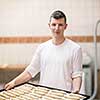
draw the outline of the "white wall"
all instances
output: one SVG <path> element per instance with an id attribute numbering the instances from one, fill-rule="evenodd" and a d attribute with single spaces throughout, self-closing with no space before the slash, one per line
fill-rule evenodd
<path id="1" fill-rule="evenodd" d="M 65 33 L 67 35 L 92 35 L 94 34 L 95 26 L 97 20 L 100 19 L 100 0 L 0 0 L 0 36 L 31 36 L 38 35 L 40 36 L 45 35 L 49 35 L 48 23 L 49 17 L 52 11 L 56 9 L 58 9 L 63 10 L 66 14 L 68 18 L 68 28 Z M 36 48 L 37 44 L 0 44 L 0 64 L 22 64 L 20 63 L 25 64 L 29 63 Z M 94 58 L 93 50 L 93 43 L 80 43 L 81 45 L 92 58 Z M 100 35 L 100 27 L 99 25 L 98 31 L 98 35 Z M 98 52 L 100 49 L 100 43 L 98 43 Z M 99 54 L 98 55 L 98 59 L 100 59 L 100 51 Z M 100 62 L 98 62 L 99 64 L 99 69 L 100 67 Z"/>
<path id="2" fill-rule="evenodd" d="M 96 21 L 99 19 L 100 19 L 100 12 L 99 14 L 100 8 L 100 0 L 0 0 L 0 36 L 4 36 L 26 35 L 49 35 L 48 23 L 49 17 L 52 11 L 56 9 L 60 9 L 64 11 L 68 17 L 68 22 L 69 26 L 67 32 L 66 30 L 65 34 L 73 35 L 71 34 L 85 35 L 89 35 L 93 34 L 95 26 Z M 100 35 L 100 30 L 99 33 Z"/>
<path id="3" fill-rule="evenodd" d="M 0 44 L 0 64 L 29 64 L 31 61 L 33 56 L 36 49 L 39 44 L 35 44 L 37 43 L 33 44 Z M 94 61 L 94 49 L 95 51 L 94 47 L 94 44 L 92 43 L 77 43 L 82 47 L 83 53 L 86 53 L 88 57 L 90 57 L 91 60 Z M 100 60 L 99 62 L 100 56 L 100 51 L 99 53 L 100 49 L 100 44 L 99 42 L 98 49 L 98 66 L 99 64 L 98 68 L 100 69 Z M 85 64 L 88 63 L 87 58 L 84 58 L 83 61 Z"/>
<path id="4" fill-rule="evenodd" d="M 1 44 L 0 47 L 0 64 L 29 64 L 32 58 L 32 56 L 33 56 L 37 46 L 39 45 L 37 44 Z"/>

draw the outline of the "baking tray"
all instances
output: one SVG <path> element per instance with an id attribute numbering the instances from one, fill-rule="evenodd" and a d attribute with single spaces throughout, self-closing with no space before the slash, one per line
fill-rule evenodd
<path id="1" fill-rule="evenodd" d="M 46 88 L 54 90 L 63 91 L 67 93 L 71 93 L 72 92 L 60 89 L 50 87 L 41 85 L 36 84 L 28 82 L 28 84 L 35 86 L 45 87 Z M 78 94 L 86 97 L 86 98 L 82 100 L 87 100 L 91 97 L 90 96 L 82 94 Z"/>
<path id="2" fill-rule="evenodd" d="M 48 88 L 46 89 L 54 90 L 63 91 L 67 93 L 72 93 L 70 92 L 65 90 L 54 88 L 46 86 L 35 84 L 31 82 L 27 82 L 23 83 L 14 87 L 13 89 L 17 87 L 24 86 L 22 85 L 28 84 L 32 86 L 39 87 Z M 77 94 L 85 97 L 84 99 L 79 99 L 82 100 L 87 100 L 91 97 L 90 96 L 82 94 Z M 5 89 L 1 89 L 0 92 L 5 91 L 7 91 Z"/>

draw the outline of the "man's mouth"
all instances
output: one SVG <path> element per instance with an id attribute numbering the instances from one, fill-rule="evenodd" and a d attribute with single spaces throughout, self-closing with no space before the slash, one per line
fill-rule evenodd
<path id="1" fill-rule="evenodd" d="M 57 31 L 54 33 L 58 34 L 61 33 Z"/>

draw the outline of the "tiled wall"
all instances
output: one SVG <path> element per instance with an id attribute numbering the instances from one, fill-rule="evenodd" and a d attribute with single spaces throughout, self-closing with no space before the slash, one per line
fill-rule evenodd
<path id="1" fill-rule="evenodd" d="M 21 37 L 18 38 L 14 37 L 2 37 L 0 43 L 0 64 L 29 64 L 36 49 L 39 44 L 49 39 L 51 37 L 45 37 L 41 36 L 39 37 L 23 37 L 25 38 Z M 90 57 L 92 61 L 94 58 L 94 49 L 95 51 L 94 47 L 93 38 L 92 36 L 88 37 L 90 36 L 70 36 L 69 38 L 75 41 L 80 44 L 84 52 L 88 54 Z M 100 56 L 100 38 L 99 35 L 97 39 L 98 55 L 98 59 L 99 61 Z M 99 65 L 99 69 L 100 68 L 100 64 L 99 62 L 98 60 Z"/>
<path id="2" fill-rule="evenodd" d="M 50 35 L 49 32 L 48 25 L 49 17 L 52 11 L 56 9 L 60 9 L 63 10 L 68 18 L 68 28 L 65 33 L 66 34 L 73 35 L 71 34 L 80 35 L 91 35 L 93 34 L 95 29 L 95 25 L 98 19 L 100 19 L 100 12 L 99 14 L 100 8 L 100 0 L 40 0 L 8 0 L 0 0 L 0 36 L 18 36 L 18 35 L 22 36 L 42 35 Z M 100 29 L 98 34 L 100 35 Z"/>
<path id="3" fill-rule="evenodd" d="M 13 43 L 11 44 L 18 43 L 41 43 L 46 41 L 52 38 L 49 36 L 26 36 L 22 37 L 24 36 L 18 37 L 19 36 L 15 37 L 9 37 L 5 36 L 7 37 L 0 37 L 0 44 L 1 44 L 5 43 L 3 44 L 9 43 Z M 94 41 L 94 37 L 92 36 L 81 36 L 83 35 L 79 36 L 78 35 L 76 36 L 72 35 L 74 36 L 70 35 L 72 36 L 65 36 L 65 37 L 70 39 L 76 42 L 84 42 L 88 43 L 89 42 L 93 42 Z M 99 42 L 100 42 L 100 36 L 96 36 L 96 41 Z"/>
<path id="4" fill-rule="evenodd" d="M 35 37 L 38 36 L 46 36 L 50 35 L 50 33 L 48 27 L 48 23 L 49 17 L 52 11 L 56 9 L 59 9 L 64 11 L 68 18 L 68 27 L 66 31 L 65 30 L 65 35 L 69 36 L 81 45 L 82 45 L 82 48 L 85 48 L 85 51 L 91 55 L 93 59 L 94 57 L 93 50 L 94 52 L 93 43 L 93 37 L 92 37 L 95 32 L 95 26 L 98 19 L 99 21 L 100 17 L 100 12 L 99 14 L 100 8 L 100 0 L 40 0 L 8 0 L 0 0 L 0 64 L 19 64 L 17 63 L 21 64 L 21 63 L 25 64 L 29 63 L 36 48 L 39 42 L 40 43 L 50 38 L 46 38 L 46 39 L 42 37 L 43 40 Z M 98 51 L 100 51 L 100 25 L 98 28 Z M 98 58 L 100 58 L 100 54 L 98 54 Z M 100 68 L 100 64 L 99 62 L 99 66 Z"/>

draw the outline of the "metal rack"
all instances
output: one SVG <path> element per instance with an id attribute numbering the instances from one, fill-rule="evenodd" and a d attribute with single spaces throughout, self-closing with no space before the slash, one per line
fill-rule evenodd
<path id="1" fill-rule="evenodd" d="M 94 55 L 95 53 L 94 60 L 94 66 L 95 64 L 94 69 L 94 89 L 93 94 L 90 98 L 89 100 L 94 100 L 95 97 L 97 93 L 97 70 L 98 66 L 97 59 L 97 41 L 96 36 L 97 38 L 97 32 L 98 26 L 100 22 L 100 20 L 98 20 L 96 24 L 94 35 Z"/>

